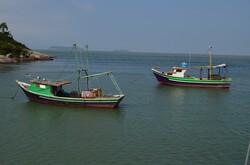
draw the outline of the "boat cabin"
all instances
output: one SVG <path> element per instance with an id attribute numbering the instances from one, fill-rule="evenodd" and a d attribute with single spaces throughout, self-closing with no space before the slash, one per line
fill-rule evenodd
<path id="1" fill-rule="evenodd" d="M 68 93 L 63 90 L 62 86 L 67 84 L 71 84 L 71 82 L 69 81 L 54 81 L 44 80 L 34 79 L 30 81 L 31 83 L 28 87 L 27 85 L 28 90 L 35 92 L 39 92 L 41 94 L 49 95 L 53 96 L 66 97 L 79 98 L 77 97 L 88 98 L 95 98 L 102 97 L 103 95 L 102 89 L 98 88 L 91 88 L 90 90 L 86 91 L 82 91 L 80 95 L 77 91 L 73 91 L 69 93 Z"/>
<path id="2" fill-rule="evenodd" d="M 44 94 L 54 96 L 63 96 L 67 94 L 63 91 L 63 90 L 62 86 L 67 84 L 71 84 L 71 82 L 69 81 L 52 81 L 48 80 L 32 79 L 34 80 L 30 80 L 31 84 L 28 88 L 28 90 L 35 92 L 39 92 L 40 94 Z"/>
<path id="3" fill-rule="evenodd" d="M 173 67 L 172 70 L 167 72 L 167 75 L 170 75 L 176 77 L 184 77 L 184 75 L 187 70 L 187 68 L 179 67 Z"/>

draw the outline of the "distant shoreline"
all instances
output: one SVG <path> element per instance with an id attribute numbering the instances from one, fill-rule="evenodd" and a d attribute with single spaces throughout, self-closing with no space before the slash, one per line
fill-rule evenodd
<path id="1" fill-rule="evenodd" d="M 150 51 L 133 51 L 126 49 L 115 49 L 113 50 L 89 50 L 89 52 L 102 52 L 119 53 L 133 53 L 137 55 L 139 55 L 143 53 L 148 54 L 168 55 L 172 54 L 179 55 L 188 55 L 195 56 L 204 55 L 207 53 L 198 53 L 186 52 L 188 53 L 182 52 L 162 52 L 154 51 L 156 52 Z M 54 46 L 53 46 L 46 49 L 36 49 L 40 51 L 46 50 L 44 51 L 61 51 L 59 52 L 68 51 L 68 52 L 72 51 L 72 47 Z M 249 55 L 247 54 L 214 54 L 214 56 L 250 56 L 250 53 Z M 84 51 L 84 49 L 79 47 L 80 50 L 83 51 Z"/>

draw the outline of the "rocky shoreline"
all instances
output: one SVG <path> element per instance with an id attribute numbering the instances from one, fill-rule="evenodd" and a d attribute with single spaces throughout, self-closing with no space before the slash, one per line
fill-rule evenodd
<path id="1" fill-rule="evenodd" d="M 37 61 L 52 60 L 55 58 L 51 56 L 46 54 L 35 51 L 31 51 L 30 54 L 26 55 L 20 55 L 20 57 L 18 58 L 14 57 L 10 54 L 4 55 L 0 55 L 0 64 L 16 63 L 21 62 Z"/>

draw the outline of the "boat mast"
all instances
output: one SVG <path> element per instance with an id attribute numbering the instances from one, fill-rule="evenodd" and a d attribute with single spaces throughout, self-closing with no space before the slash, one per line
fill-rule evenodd
<path id="1" fill-rule="evenodd" d="M 209 46 L 210 56 L 210 68 L 209 72 L 210 76 L 210 81 L 212 78 L 212 46 Z"/>
<path id="2" fill-rule="evenodd" d="M 86 66 L 85 73 L 88 77 L 88 71 L 87 73 L 88 69 L 88 45 L 85 45 L 86 53 Z M 87 90 L 89 90 L 89 77 L 86 78 L 87 84 Z"/>
<path id="3" fill-rule="evenodd" d="M 88 45 L 85 45 L 86 53 L 86 68 L 88 71 Z"/>
<path id="4" fill-rule="evenodd" d="M 80 93 L 80 81 L 79 83 L 80 77 L 80 71 L 78 65 L 78 61 L 76 49 L 76 44 L 73 44 L 74 52 L 75 56 L 76 70 L 76 74 L 77 88 L 78 96 Z"/>

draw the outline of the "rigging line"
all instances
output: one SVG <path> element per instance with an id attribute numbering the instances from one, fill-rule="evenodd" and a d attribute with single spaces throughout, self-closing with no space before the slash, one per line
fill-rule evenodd
<path id="1" fill-rule="evenodd" d="M 84 53 L 82 48 L 78 47 L 76 47 L 77 51 L 80 51 L 78 52 L 79 56 L 79 69 L 84 67 L 83 62 L 83 53 Z"/>
<path id="2" fill-rule="evenodd" d="M 60 81 L 68 79 L 66 78 L 71 78 L 71 80 L 74 76 L 74 74 L 72 73 L 70 74 L 69 75 L 59 79 L 56 80 Z"/>
<path id="3" fill-rule="evenodd" d="M 98 77 L 94 77 L 94 79 L 96 79 L 97 84 L 98 88 L 101 88 L 101 86 L 100 86 Z"/>
<path id="4" fill-rule="evenodd" d="M 72 47 L 69 58 L 68 59 L 62 70 L 57 77 L 58 80 L 59 78 L 65 70 L 65 69 L 69 62 L 73 53 L 72 54 L 73 50 L 73 47 Z"/>
<path id="5" fill-rule="evenodd" d="M 74 52 L 75 61 L 76 69 L 75 68 L 76 72 L 76 76 L 77 86 L 77 91 L 79 95 L 80 93 L 80 82 L 79 84 L 80 77 L 79 62 L 77 54 L 77 45 L 75 44 L 73 44 Z"/>
<path id="6" fill-rule="evenodd" d="M 192 64 L 198 63 L 198 62 L 202 60 L 200 59 L 204 59 L 206 56 L 203 55 L 207 55 L 210 49 L 209 47 L 204 53 L 200 54 L 197 54 L 202 56 L 199 58 L 195 58 L 197 59 L 193 61 L 194 58 L 192 58 Z M 190 68 L 192 68 L 191 66 Z"/>

